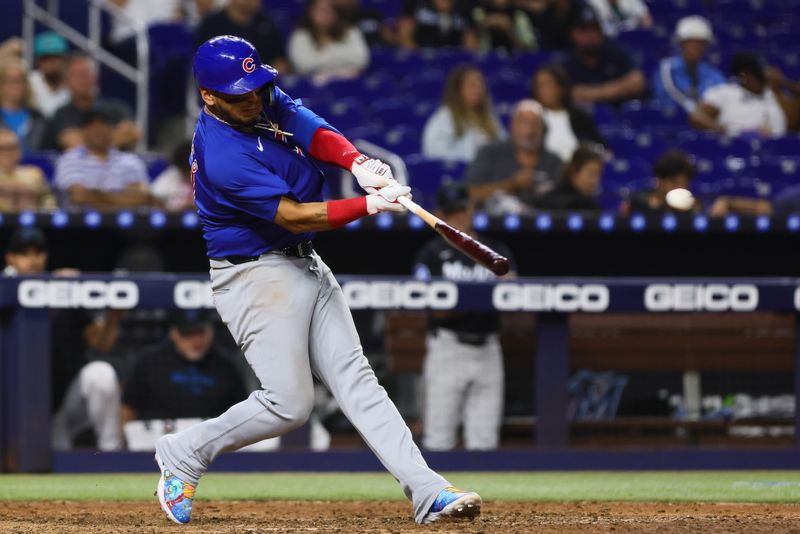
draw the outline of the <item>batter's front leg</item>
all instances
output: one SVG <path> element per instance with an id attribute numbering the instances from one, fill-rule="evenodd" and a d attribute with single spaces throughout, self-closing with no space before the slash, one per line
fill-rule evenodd
<path id="1" fill-rule="evenodd" d="M 412 501 L 417 522 L 421 522 L 441 490 L 450 485 L 446 480 L 429 468 L 412 438 L 411 433 L 395 406 L 379 383 L 363 352 L 357 332 L 340 287 L 324 263 L 319 260 L 323 286 L 312 317 L 309 339 L 309 349 L 313 371 L 333 394 L 342 410 L 383 464 L 400 483 L 405 493 Z"/>

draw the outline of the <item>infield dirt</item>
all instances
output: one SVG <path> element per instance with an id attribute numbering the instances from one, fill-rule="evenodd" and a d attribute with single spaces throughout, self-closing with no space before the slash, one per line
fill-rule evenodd
<path id="1" fill-rule="evenodd" d="M 197 503 L 191 525 L 183 526 L 169 523 L 156 503 L 130 502 L 85 502 L 63 501 L 37 502 L 0 502 L 0 532 L 27 533 L 113 533 L 117 534 L 169 532 L 174 533 L 229 533 L 246 534 L 304 532 L 339 533 L 514 533 L 656 532 L 663 534 L 692 532 L 701 533 L 800 533 L 800 505 L 791 504 L 603 503 L 485 503 L 482 515 L 474 522 L 440 523 L 428 526 L 420 526 L 412 523 L 409 504 L 396 502 L 363 502 L 201 501 Z"/>

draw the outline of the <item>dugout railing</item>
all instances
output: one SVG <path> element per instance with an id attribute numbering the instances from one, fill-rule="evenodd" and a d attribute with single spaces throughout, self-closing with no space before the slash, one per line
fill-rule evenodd
<path id="1" fill-rule="evenodd" d="M 560 469 L 753 468 L 800 468 L 800 437 L 796 432 L 793 446 L 767 449 L 661 448 L 618 450 L 575 450 L 568 447 L 567 390 L 570 368 L 569 318 L 573 314 L 655 314 L 776 312 L 794 317 L 793 368 L 795 399 L 800 392 L 800 320 L 800 278 L 690 279 L 655 279 L 527 278 L 481 283 L 456 283 L 444 280 L 422 282 L 410 278 L 339 276 L 339 280 L 352 310 L 462 310 L 536 313 L 536 344 L 530 348 L 535 361 L 535 394 L 536 432 L 530 448 L 479 453 L 460 452 L 427 454 L 434 465 L 447 469 Z M 22 472 L 59 471 L 148 470 L 152 460 L 147 453 L 53 452 L 50 447 L 50 404 L 48 383 L 50 360 L 50 310 L 68 308 L 105 309 L 164 308 L 197 308 L 213 306 L 207 275 L 145 274 L 133 276 L 85 275 L 75 278 L 40 277 L 0 279 L 0 347 L 3 353 L 0 368 L 0 449 L 5 470 Z M 277 469 L 346 470 L 376 469 L 380 466 L 367 450 L 316 452 L 290 451 L 228 455 L 219 461 L 219 469 Z M 795 409 L 794 424 L 798 429 L 800 414 Z"/>

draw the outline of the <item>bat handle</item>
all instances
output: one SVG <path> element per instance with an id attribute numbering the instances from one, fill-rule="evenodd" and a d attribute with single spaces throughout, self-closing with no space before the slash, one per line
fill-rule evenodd
<path id="1" fill-rule="evenodd" d="M 408 197 L 402 196 L 397 198 L 397 202 L 404 206 L 410 212 L 418 216 L 432 228 L 436 229 L 437 224 L 442 222 L 440 219 L 421 207 Z"/>

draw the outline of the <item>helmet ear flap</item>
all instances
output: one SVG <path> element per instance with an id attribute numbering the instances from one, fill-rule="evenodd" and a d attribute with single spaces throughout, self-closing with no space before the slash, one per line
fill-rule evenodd
<path id="1" fill-rule="evenodd" d="M 266 100 L 267 106 L 273 106 L 277 102 L 276 89 L 274 79 L 266 84 L 262 91 Z"/>

